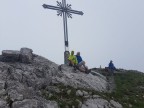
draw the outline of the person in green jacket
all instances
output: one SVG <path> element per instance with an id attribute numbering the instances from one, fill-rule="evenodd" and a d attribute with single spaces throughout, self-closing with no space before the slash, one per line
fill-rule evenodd
<path id="1" fill-rule="evenodd" d="M 79 67 L 77 58 L 74 54 L 74 51 L 71 51 L 71 53 L 68 58 L 69 62 L 69 66 L 73 66 L 75 70 L 77 69 L 82 72 L 89 73 L 88 67 L 86 71 L 85 69 Z"/>
<path id="2" fill-rule="evenodd" d="M 76 66 L 78 63 L 76 56 L 74 55 L 74 51 L 71 51 L 71 53 L 68 58 L 69 62 L 69 66 Z"/>

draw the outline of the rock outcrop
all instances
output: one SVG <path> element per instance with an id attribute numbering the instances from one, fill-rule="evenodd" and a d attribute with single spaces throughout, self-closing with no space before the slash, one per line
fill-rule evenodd
<path id="1" fill-rule="evenodd" d="M 55 77 L 54 78 L 55 80 L 53 81 L 57 81 L 59 83 L 63 83 L 65 85 L 70 85 L 75 88 L 83 88 L 92 90 L 101 91 L 107 91 L 107 83 L 108 85 L 107 81 L 100 77 L 92 75 L 90 72 L 90 74 L 86 74 L 81 72 L 77 70 L 78 71 L 74 71 L 74 69 L 69 67 L 65 65 L 61 65 L 61 73 L 59 75 L 61 76 Z"/>
<path id="2" fill-rule="evenodd" d="M 33 53 L 32 49 L 26 48 L 21 48 L 21 50 L 20 51 L 8 50 L 3 50 L 2 52 L 1 61 L 6 62 L 19 62 L 19 61 L 23 63 L 31 63 L 33 59 L 33 56 L 32 51 Z"/>
<path id="3" fill-rule="evenodd" d="M 22 63 L 32 63 L 33 57 L 32 51 L 33 53 L 32 49 L 26 48 L 21 48 L 20 53 L 20 59 Z"/>
<path id="4" fill-rule="evenodd" d="M 35 54 L 33 54 L 31 49 L 27 48 L 23 48 L 19 51 L 7 50 L 2 51 L 2 55 L 0 57 L 0 108 L 58 108 L 59 106 L 57 102 L 46 99 L 43 96 L 43 90 L 47 90 L 48 92 L 52 91 L 53 92 L 59 93 L 60 91 L 59 89 L 54 87 L 53 85 L 57 85 L 61 84 L 65 86 L 70 86 L 76 89 L 84 89 L 97 91 L 102 92 L 107 92 L 107 88 L 108 84 L 103 75 L 103 78 L 90 74 L 86 74 L 79 71 L 78 70 L 76 71 L 71 67 L 64 65 L 59 66 L 53 62 Z M 70 94 L 72 90 L 68 90 L 66 94 Z M 80 107 L 85 108 L 86 104 L 84 104 Z M 81 92 L 85 95 L 89 93 L 83 92 Z M 89 100 L 85 102 L 88 103 L 92 103 Z M 79 95 L 81 95 L 79 90 L 78 96 Z M 93 108 L 91 107 L 86 107 L 87 108 Z M 118 107 L 113 107 L 116 108 L 120 108 Z"/>
<path id="5" fill-rule="evenodd" d="M 20 53 L 19 51 L 7 50 L 3 50 L 2 53 L 2 61 L 7 62 L 13 61 L 11 62 L 19 61 Z"/>

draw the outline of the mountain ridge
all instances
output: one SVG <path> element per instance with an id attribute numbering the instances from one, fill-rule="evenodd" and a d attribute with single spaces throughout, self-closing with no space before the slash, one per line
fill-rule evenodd
<path id="1" fill-rule="evenodd" d="M 91 70 L 96 73 L 96 75 L 83 73 L 78 70 L 75 71 L 73 68 L 66 65 L 61 65 L 61 69 L 59 69 L 59 65 L 45 58 L 35 54 L 34 55 L 32 50 L 28 48 L 23 48 L 17 53 L 14 51 L 8 50 L 4 50 L 0 58 L 0 108 L 123 108 L 123 105 L 119 103 L 121 101 L 111 97 L 109 93 L 113 93 L 113 90 L 115 90 L 115 86 L 110 92 L 109 87 L 111 88 L 110 82 L 111 80 L 107 81 L 109 77 L 105 76 L 98 70 Z"/>

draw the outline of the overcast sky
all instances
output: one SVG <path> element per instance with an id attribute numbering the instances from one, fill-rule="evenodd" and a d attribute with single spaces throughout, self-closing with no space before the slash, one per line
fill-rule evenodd
<path id="1" fill-rule="evenodd" d="M 106 67 L 111 59 L 117 68 L 131 69 L 135 70 L 144 71 L 144 0 L 67 0 L 67 4 L 72 4 L 72 9 L 79 10 L 84 12 L 84 16 L 73 15 L 73 19 L 68 19 L 68 27 L 70 51 L 74 50 L 75 52 L 80 51 L 83 58 L 87 64 L 90 68 L 95 67 Z M 45 57 L 54 62 L 61 65 L 64 61 L 63 57 L 64 49 L 63 21 L 62 18 L 57 16 L 57 12 L 53 10 L 43 9 L 42 5 L 45 3 L 51 5 L 57 5 L 55 0 L 0 0 L 0 52 L 7 49 L 10 50 L 18 50 L 22 47 L 27 47 L 33 49 L 33 52 L 37 54 Z"/>

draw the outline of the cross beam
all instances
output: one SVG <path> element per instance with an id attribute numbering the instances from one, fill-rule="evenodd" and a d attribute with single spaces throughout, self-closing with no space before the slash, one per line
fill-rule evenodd
<path id="1" fill-rule="evenodd" d="M 54 6 L 45 4 L 41 5 L 44 7 L 42 8 L 56 10 L 57 11 L 57 15 L 59 16 L 63 16 L 63 20 L 64 30 L 64 38 L 65 46 L 64 59 L 64 63 L 67 64 L 68 62 L 68 58 L 67 60 L 69 53 L 69 49 L 68 34 L 68 30 L 67 21 L 67 17 L 70 18 L 72 18 L 72 14 L 83 15 L 83 12 L 82 11 L 72 10 L 71 8 L 71 4 L 66 4 L 66 0 L 62 0 L 62 2 L 57 1 L 57 6 Z"/>
<path id="2" fill-rule="evenodd" d="M 83 15 L 83 12 L 81 11 L 73 10 L 69 9 L 69 7 L 64 8 L 64 7 L 53 6 L 45 4 L 43 4 L 43 6 L 46 10 L 47 7 L 47 9 L 58 10 L 62 12 L 71 13 L 81 15 Z M 70 6 L 71 6 L 71 5 L 70 4 Z"/>

